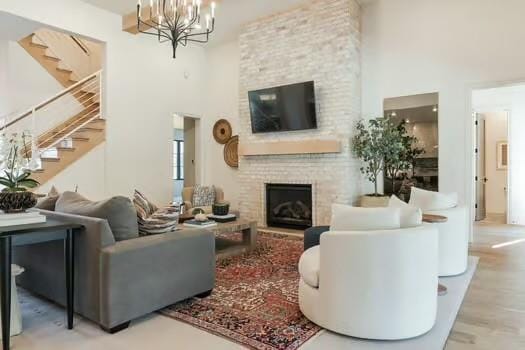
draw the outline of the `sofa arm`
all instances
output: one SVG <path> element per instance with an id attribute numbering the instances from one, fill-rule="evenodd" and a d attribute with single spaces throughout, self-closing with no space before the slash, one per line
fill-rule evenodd
<path id="1" fill-rule="evenodd" d="M 313 227 L 309 228 L 304 231 L 304 249 L 305 251 L 312 247 L 316 246 L 320 244 L 320 239 L 322 234 L 330 230 L 330 226 L 316 226 L 318 227 Z"/>
<path id="2" fill-rule="evenodd" d="M 203 230 L 184 230 L 164 234 L 149 236 L 119 242 L 113 246 L 109 247 L 101 251 L 101 323 L 104 327 L 111 328 L 133 319 L 204 292 L 213 289 L 215 277 L 215 238 L 213 233 Z"/>

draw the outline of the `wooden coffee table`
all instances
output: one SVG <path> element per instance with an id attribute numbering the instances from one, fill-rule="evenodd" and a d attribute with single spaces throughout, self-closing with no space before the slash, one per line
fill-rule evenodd
<path id="1" fill-rule="evenodd" d="M 207 228 L 207 230 L 211 231 L 217 236 L 232 233 L 242 232 L 242 242 L 230 240 L 224 237 L 217 237 L 216 242 L 216 253 L 219 258 L 225 258 L 243 254 L 244 253 L 251 251 L 256 248 L 257 234 L 257 221 L 250 221 L 239 217 L 236 221 L 225 223 L 217 223 L 217 226 Z"/>

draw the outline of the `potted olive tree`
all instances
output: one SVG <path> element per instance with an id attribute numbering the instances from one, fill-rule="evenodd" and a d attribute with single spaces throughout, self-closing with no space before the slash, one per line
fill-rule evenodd
<path id="1" fill-rule="evenodd" d="M 378 182 L 386 164 L 391 160 L 399 156 L 403 149 L 402 139 L 399 128 L 388 118 L 376 118 L 368 121 L 360 120 L 356 126 L 356 133 L 352 141 L 353 151 L 356 157 L 362 160 L 366 164 L 359 169 L 365 175 L 368 180 L 374 184 L 374 193 L 368 194 L 361 197 L 360 204 L 363 207 L 380 207 L 388 205 L 389 197 L 379 192 L 378 186 Z"/>
<path id="2" fill-rule="evenodd" d="M 31 146 L 32 142 L 31 137 L 28 133 L 13 134 L 8 137 L 5 134 L 0 137 L 0 168 L 4 175 L 0 177 L 0 185 L 5 186 L 0 193 L 0 209 L 6 213 L 17 213 L 22 212 L 36 205 L 37 201 L 36 196 L 28 190 L 36 187 L 40 184 L 35 180 L 31 178 L 31 172 L 37 167 Z"/>
<path id="3" fill-rule="evenodd" d="M 385 159 L 384 171 L 385 175 L 385 187 L 389 183 L 389 188 L 384 188 L 385 192 L 399 196 L 399 191 L 401 186 L 400 182 L 410 176 L 407 174 L 411 169 L 413 170 L 416 158 L 425 153 L 425 149 L 417 147 L 418 139 L 414 136 L 409 135 L 406 129 L 406 123 L 403 119 L 398 125 L 399 137 L 403 146 L 397 154 L 393 154 Z"/>

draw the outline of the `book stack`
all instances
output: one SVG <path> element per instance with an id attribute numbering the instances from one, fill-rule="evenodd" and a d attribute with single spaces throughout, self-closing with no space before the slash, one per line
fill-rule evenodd
<path id="1" fill-rule="evenodd" d="M 192 220 L 188 220 L 183 223 L 183 225 L 187 227 L 198 228 L 207 228 L 217 226 L 217 224 L 216 222 L 212 220 L 202 221 Z"/>
<path id="2" fill-rule="evenodd" d="M 12 226 L 34 224 L 46 222 L 46 217 L 38 212 L 34 211 L 30 212 L 11 214 L 0 214 L 0 227 Z"/>

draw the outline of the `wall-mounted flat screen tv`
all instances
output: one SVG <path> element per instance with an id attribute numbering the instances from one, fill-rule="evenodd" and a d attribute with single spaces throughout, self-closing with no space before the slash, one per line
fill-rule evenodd
<path id="1" fill-rule="evenodd" d="M 249 92 L 249 98 L 251 117 L 252 133 L 258 133 L 288 131 L 311 129 L 317 128 L 315 94 L 314 81 L 302 83 L 271 88 Z"/>

